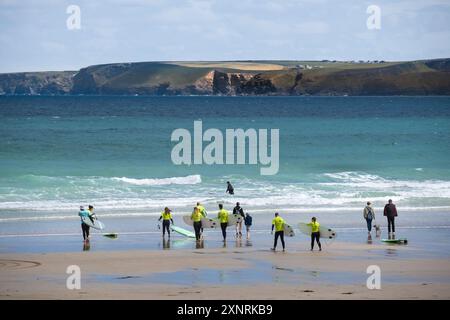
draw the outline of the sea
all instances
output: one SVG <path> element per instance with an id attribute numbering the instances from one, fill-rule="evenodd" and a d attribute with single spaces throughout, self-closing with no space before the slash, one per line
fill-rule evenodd
<path id="1" fill-rule="evenodd" d="M 314 215 L 326 215 L 333 224 L 349 227 L 361 225 L 363 207 L 370 200 L 380 218 L 388 198 L 393 200 L 406 225 L 450 226 L 450 97 L 229 97 L 207 96 L 168 97 L 138 96 L 0 96 L 0 234 L 39 232 L 39 222 L 45 222 L 47 231 L 59 232 L 58 223 L 68 221 L 74 226 L 80 205 L 93 205 L 98 215 L 104 219 L 115 219 L 132 231 L 143 227 L 124 222 L 133 217 L 155 220 L 166 206 L 172 209 L 175 218 L 190 213 L 196 202 L 201 202 L 212 216 L 221 201 L 229 211 L 238 200 L 244 209 L 255 217 L 279 212 L 283 215 L 300 214 L 308 218 Z M 186 129 L 194 136 L 194 121 L 202 121 L 203 131 L 213 128 L 225 133 L 226 129 L 279 130 L 279 169 L 276 175 L 261 175 L 261 164 L 174 164 L 170 155 L 177 142 L 170 139 L 175 129 Z M 231 182 L 235 190 L 235 195 L 225 194 L 227 181 Z"/>

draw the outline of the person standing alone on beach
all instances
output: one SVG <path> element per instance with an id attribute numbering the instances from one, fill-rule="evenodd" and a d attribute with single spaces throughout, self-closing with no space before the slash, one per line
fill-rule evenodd
<path id="1" fill-rule="evenodd" d="M 89 235 L 90 227 L 86 224 L 84 223 L 83 219 L 84 217 L 88 217 L 92 222 L 93 220 L 93 219 L 90 215 L 90 211 L 86 210 L 85 210 L 83 206 L 80 206 L 80 210 L 78 213 L 81 219 L 81 225 L 83 236 L 84 243 L 85 242 L 89 242 Z"/>
<path id="2" fill-rule="evenodd" d="M 243 210 L 241 206 L 240 208 L 240 204 L 241 203 L 237 202 L 236 205 L 233 210 L 233 215 L 240 215 L 241 217 L 240 221 L 237 222 L 236 227 L 236 238 L 240 237 L 241 239 L 242 235 L 242 223 L 245 217 L 244 211 Z"/>
<path id="3" fill-rule="evenodd" d="M 387 218 L 388 224 L 388 230 L 389 236 L 395 236 L 395 218 L 398 214 L 397 213 L 396 207 L 393 203 L 391 199 L 389 199 L 388 202 L 389 203 L 385 205 L 384 210 L 384 216 L 388 217 Z M 391 231 L 391 227 L 392 229 L 392 234 Z"/>
<path id="4" fill-rule="evenodd" d="M 202 215 L 199 210 L 198 207 L 194 207 L 193 213 L 191 215 L 191 220 L 193 221 L 193 225 L 195 233 L 196 240 L 199 241 L 200 241 L 201 237 L 201 232 L 202 224 L 201 220 L 203 216 Z"/>
<path id="5" fill-rule="evenodd" d="M 245 220 L 244 218 L 246 229 L 246 235 L 248 241 L 250 238 L 250 228 L 252 224 L 252 217 L 248 214 L 250 213 L 246 213 Z"/>
<path id="6" fill-rule="evenodd" d="M 363 216 L 367 223 L 368 232 L 370 235 L 372 228 L 372 220 L 376 219 L 375 218 L 375 214 L 374 210 L 371 206 L 371 202 L 367 202 L 367 204 L 363 211 Z"/>
<path id="7" fill-rule="evenodd" d="M 225 243 L 226 239 L 226 229 L 228 225 L 228 211 L 224 209 L 222 204 L 219 204 L 219 206 L 218 219 L 219 219 L 223 237 L 223 240 Z"/>
<path id="8" fill-rule="evenodd" d="M 272 221 L 272 229 L 271 233 L 272 235 L 275 227 L 274 247 L 270 249 L 274 251 L 276 250 L 278 238 L 280 238 L 282 244 L 283 250 L 284 251 L 285 251 L 284 232 L 284 228 L 285 220 L 280 217 L 278 213 L 275 213 L 275 217 Z"/>
<path id="9" fill-rule="evenodd" d="M 320 234 L 320 225 L 317 221 L 316 217 L 312 217 L 312 219 L 311 223 L 306 224 L 309 226 L 311 226 L 311 251 L 313 251 L 314 247 L 314 241 L 316 240 L 317 243 L 319 247 L 319 251 L 321 251 Z"/>
<path id="10" fill-rule="evenodd" d="M 164 212 L 162 212 L 160 218 L 157 220 L 159 221 L 163 220 L 162 225 L 163 229 L 162 234 L 164 238 L 165 236 L 165 230 L 167 229 L 168 236 L 170 239 L 170 222 L 174 223 L 172 216 L 171 211 L 168 207 L 165 207 Z"/>
<path id="11" fill-rule="evenodd" d="M 227 188 L 226 193 L 229 193 L 230 195 L 234 195 L 234 189 L 230 182 L 228 180 L 227 183 Z"/>

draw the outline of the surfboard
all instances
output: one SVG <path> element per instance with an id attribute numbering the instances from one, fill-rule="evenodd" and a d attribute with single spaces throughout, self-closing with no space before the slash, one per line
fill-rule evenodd
<path id="1" fill-rule="evenodd" d="M 195 234 L 192 232 L 183 228 L 177 226 L 171 225 L 170 227 L 172 231 L 176 232 L 184 236 L 192 238 L 195 238 Z"/>
<path id="2" fill-rule="evenodd" d="M 295 233 L 293 229 L 290 225 L 285 223 L 284 226 L 284 234 L 287 236 L 291 237 L 295 236 Z"/>
<path id="3" fill-rule="evenodd" d="M 322 238 L 326 238 L 331 239 L 336 238 L 337 234 L 334 230 L 323 225 L 320 225 L 319 230 L 321 239 Z M 312 231 L 312 227 L 308 225 L 305 223 L 299 223 L 298 226 L 299 230 L 304 234 L 309 235 L 311 235 Z"/>
<path id="4" fill-rule="evenodd" d="M 105 225 L 100 221 L 96 219 L 93 220 L 94 222 L 91 221 L 89 217 L 82 217 L 81 219 L 84 224 L 88 225 L 88 226 L 98 230 L 103 230 L 105 227 Z"/>
<path id="5" fill-rule="evenodd" d="M 382 239 L 381 241 L 386 243 L 397 244 L 407 244 L 408 242 L 409 241 L 405 238 L 399 238 L 397 239 Z"/>
<path id="6" fill-rule="evenodd" d="M 212 219 L 210 218 L 202 218 L 202 227 L 205 228 L 215 228 L 220 227 L 220 220 L 217 218 Z M 228 216 L 228 226 L 232 226 L 243 220 L 241 215 L 237 214 L 232 214 Z"/>
<path id="7" fill-rule="evenodd" d="M 186 215 L 182 217 L 183 220 L 187 225 L 192 226 L 193 226 L 193 220 L 191 219 L 191 215 Z"/>

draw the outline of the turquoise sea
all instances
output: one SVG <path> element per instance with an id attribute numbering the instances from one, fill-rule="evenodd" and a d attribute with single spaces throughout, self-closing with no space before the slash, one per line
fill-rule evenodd
<path id="1" fill-rule="evenodd" d="M 299 213 L 358 213 L 358 218 L 366 201 L 371 200 L 378 212 L 390 197 L 402 212 L 450 212 L 450 97 L 168 97 L 76 96 L 2 96 L 0 102 L 0 224 L 18 224 L 36 220 L 52 221 L 75 219 L 79 205 L 93 204 L 102 217 L 151 216 L 159 214 L 164 206 L 170 206 L 176 215 L 187 214 L 197 201 L 204 202 L 208 211 L 216 211 L 217 201 L 223 201 L 230 210 L 234 202 L 239 201 L 245 209 L 255 215 L 274 212 Z M 171 132 L 180 127 L 193 132 L 194 120 L 202 120 L 204 129 L 280 129 L 280 168 L 277 175 L 261 176 L 259 165 L 174 165 L 171 160 Z M 224 195 L 228 179 L 235 186 L 235 196 Z"/>

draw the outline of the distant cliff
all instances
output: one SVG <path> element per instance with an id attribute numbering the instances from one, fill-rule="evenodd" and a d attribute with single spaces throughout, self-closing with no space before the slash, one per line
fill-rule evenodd
<path id="1" fill-rule="evenodd" d="M 36 95 L 92 94 L 101 95 L 220 95 L 228 96 L 243 95 L 417 95 L 450 95 L 450 58 L 407 62 L 386 62 L 382 61 L 354 62 L 326 61 L 245 61 L 223 62 L 158 62 L 122 63 L 90 66 L 77 71 L 16 73 L 0 74 L 0 94 L 15 95 L 23 94 Z"/>

